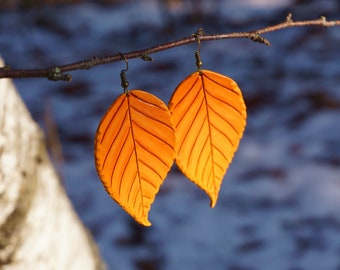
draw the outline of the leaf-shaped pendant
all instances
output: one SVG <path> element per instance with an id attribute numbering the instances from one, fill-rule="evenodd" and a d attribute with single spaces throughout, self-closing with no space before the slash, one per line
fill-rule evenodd
<path id="1" fill-rule="evenodd" d="M 240 89 L 232 79 L 217 73 L 206 70 L 200 70 L 190 75 L 179 84 L 173 94 L 169 103 L 169 108 L 173 118 L 176 132 L 176 163 L 182 172 L 192 181 L 207 193 L 211 200 L 211 207 L 215 206 L 222 181 L 228 167 L 238 146 L 246 124 L 246 109 Z"/>
<path id="2" fill-rule="evenodd" d="M 166 105 L 158 98 L 146 92 L 139 90 L 133 90 L 119 96 L 106 113 L 102 119 L 98 127 L 95 140 L 95 160 L 97 171 L 106 190 L 115 201 L 138 222 L 146 226 L 152 225 L 148 220 L 148 213 L 158 191 L 173 163 L 175 155 L 174 150 L 175 138 L 173 125 L 170 113 Z"/>

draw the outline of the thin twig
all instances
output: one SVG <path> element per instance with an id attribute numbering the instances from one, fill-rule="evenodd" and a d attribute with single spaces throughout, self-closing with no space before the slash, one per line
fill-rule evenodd
<path id="1" fill-rule="evenodd" d="M 144 49 L 125 53 L 126 54 L 118 53 L 113 55 L 102 57 L 94 57 L 86 60 L 50 68 L 42 69 L 31 69 L 27 70 L 13 69 L 11 67 L 7 66 L 0 68 L 0 78 L 47 78 L 55 81 L 59 80 L 70 81 L 71 77 L 67 72 L 78 70 L 87 70 L 95 66 L 120 61 L 125 59 L 140 58 L 144 60 L 149 60 L 152 58 L 148 55 L 158 52 L 196 42 L 198 37 L 195 35 L 191 35 L 181 39 L 158 45 Z M 261 35 L 263 34 L 281 30 L 287 28 L 298 27 L 315 26 L 332 27 L 340 25 L 340 20 L 331 21 L 327 21 L 326 17 L 322 17 L 314 20 L 300 21 L 293 21 L 291 13 L 289 14 L 284 22 L 256 30 L 247 32 L 237 32 L 225 34 L 207 35 L 203 35 L 199 37 L 200 41 L 206 41 L 226 39 L 246 38 L 269 46 L 271 42 Z"/>

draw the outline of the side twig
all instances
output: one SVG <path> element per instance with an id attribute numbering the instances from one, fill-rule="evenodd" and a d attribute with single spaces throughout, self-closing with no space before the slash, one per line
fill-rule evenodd
<path id="1" fill-rule="evenodd" d="M 126 59 L 139 58 L 150 61 L 151 57 L 148 55 L 158 52 L 196 42 L 196 35 L 191 35 L 181 39 L 158 45 L 144 49 L 125 53 L 126 54 L 118 53 L 103 57 L 94 57 L 86 60 L 50 68 L 42 69 L 28 69 L 30 70 L 12 69 L 11 67 L 7 66 L 0 68 L 0 78 L 46 78 L 55 81 L 61 80 L 66 81 L 70 81 L 72 77 L 67 72 L 78 70 L 87 70 L 95 66 L 111 63 Z M 267 45 L 271 45 L 269 41 L 262 34 L 281 30 L 286 28 L 299 27 L 313 26 L 332 27 L 340 25 L 340 20 L 331 21 L 327 21 L 326 17 L 322 17 L 314 20 L 298 21 L 294 21 L 291 14 L 289 14 L 284 22 L 252 31 L 246 32 L 237 32 L 224 34 L 206 35 L 200 36 L 200 41 L 206 41 L 228 39 L 244 38 Z"/>

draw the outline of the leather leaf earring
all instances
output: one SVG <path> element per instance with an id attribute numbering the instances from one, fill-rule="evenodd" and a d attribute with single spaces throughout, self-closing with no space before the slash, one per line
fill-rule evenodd
<path id="1" fill-rule="evenodd" d="M 230 78 L 215 72 L 201 69 L 202 63 L 200 56 L 200 34 L 196 32 L 195 36 L 199 46 L 199 50 L 195 53 L 196 59 L 197 70 L 182 81 L 175 90 L 169 102 L 168 106 L 172 116 L 175 128 L 176 136 L 176 163 L 181 171 L 193 182 L 207 193 L 211 200 L 210 207 L 215 206 L 222 181 L 228 167 L 232 160 L 234 154 L 237 149 L 246 124 L 246 108 L 241 91 L 235 81 Z"/>
<path id="2" fill-rule="evenodd" d="M 121 71 L 121 79 L 124 92 L 114 102 L 103 117 L 98 127 L 95 138 L 95 161 L 98 174 L 106 190 L 115 201 L 140 224 L 147 226 L 151 225 L 148 219 L 148 213 L 158 191 L 173 163 L 175 138 L 173 125 L 170 113 L 167 106 L 159 98 L 141 90 L 127 90 L 128 84 L 125 73 L 129 67 L 126 58 L 122 55 L 127 65 L 126 69 Z"/>

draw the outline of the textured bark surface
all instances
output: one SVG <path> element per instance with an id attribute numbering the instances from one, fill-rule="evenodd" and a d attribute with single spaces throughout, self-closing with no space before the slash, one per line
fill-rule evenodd
<path id="1" fill-rule="evenodd" d="M 106 269 L 93 239 L 79 219 L 72 206 L 49 159 L 45 146 L 43 135 L 37 124 L 33 120 L 18 94 L 11 80 L 7 79 L 0 79 L 0 269 L 10 270 L 15 269 Z M 0 58 L 0 66 L 4 65 Z"/>

